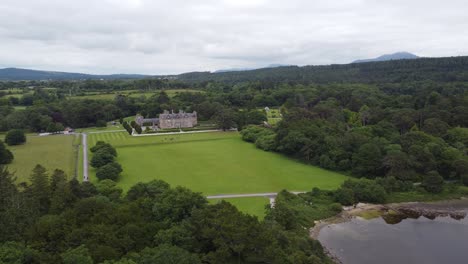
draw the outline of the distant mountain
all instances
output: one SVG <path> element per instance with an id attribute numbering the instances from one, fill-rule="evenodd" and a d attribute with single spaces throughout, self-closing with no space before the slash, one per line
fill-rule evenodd
<path id="1" fill-rule="evenodd" d="M 376 58 L 370 59 L 365 59 L 353 61 L 353 63 L 373 62 L 382 61 L 398 60 L 407 59 L 416 59 L 421 57 L 408 52 L 398 52 L 396 53 L 383 55 Z"/>
<path id="2" fill-rule="evenodd" d="M 69 80 L 98 79 L 138 79 L 152 77 L 148 75 L 130 74 L 121 74 L 101 75 L 97 75 L 78 73 L 61 72 L 51 71 L 44 71 L 27 69 L 15 68 L 5 68 L 0 70 L 0 80 L 9 80 L 13 81 L 24 80 Z"/>
<path id="3" fill-rule="evenodd" d="M 243 71 L 248 71 L 260 69 L 269 68 L 273 68 L 286 66 L 290 66 L 292 65 L 282 64 L 271 64 L 265 67 L 255 68 L 238 68 L 222 69 L 214 71 L 213 73 L 234 72 Z"/>

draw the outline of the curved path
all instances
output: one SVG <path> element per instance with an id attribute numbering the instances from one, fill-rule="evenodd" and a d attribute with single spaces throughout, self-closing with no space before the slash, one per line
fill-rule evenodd
<path id="1" fill-rule="evenodd" d="M 85 133 L 81 133 L 82 137 L 83 155 L 83 180 L 84 182 L 89 180 L 88 173 L 88 153 L 87 148 L 88 150 L 87 143 L 87 134 Z"/>

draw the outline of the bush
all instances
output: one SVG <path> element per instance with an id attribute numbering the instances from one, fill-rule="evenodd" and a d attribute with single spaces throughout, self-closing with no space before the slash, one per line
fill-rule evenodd
<path id="1" fill-rule="evenodd" d="M 266 151 L 270 151 L 275 149 L 276 148 L 275 139 L 275 134 L 263 134 L 259 136 L 255 142 L 256 147 Z"/>
<path id="2" fill-rule="evenodd" d="M 439 174 L 437 171 L 430 171 L 423 179 L 422 186 L 425 190 L 431 193 L 440 193 L 443 189 L 444 180 Z"/>
<path id="3" fill-rule="evenodd" d="M 13 130 L 11 130 L 6 134 L 5 141 L 8 145 L 18 145 L 22 144 L 26 142 L 26 137 L 23 131 L 24 130 L 15 129 Z"/>
<path id="4" fill-rule="evenodd" d="M 111 180 L 116 181 L 122 171 L 122 169 L 121 165 L 116 162 L 111 162 L 109 163 L 104 165 L 98 168 L 96 172 L 96 177 L 100 180 L 110 179 Z"/>
<path id="5" fill-rule="evenodd" d="M 245 141 L 254 143 L 256 141 L 258 136 L 263 133 L 266 129 L 267 128 L 262 128 L 264 127 L 250 125 L 243 129 L 241 132 L 242 139 Z"/>

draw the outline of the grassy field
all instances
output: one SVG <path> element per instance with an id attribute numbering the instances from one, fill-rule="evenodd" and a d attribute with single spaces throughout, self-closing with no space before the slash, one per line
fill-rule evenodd
<path id="1" fill-rule="evenodd" d="M 40 164 L 46 168 L 50 172 L 57 168 L 65 171 L 69 177 L 73 176 L 75 172 L 76 157 L 74 152 L 73 145 L 76 136 L 70 135 L 58 135 L 54 136 L 47 136 L 43 137 L 35 136 L 27 136 L 27 142 L 23 145 L 7 147 L 13 152 L 14 160 L 8 167 L 11 172 L 15 172 L 18 182 L 28 181 L 30 175 L 32 170 L 36 164 Z"/>
<path id="2" fill-rule="evenodd" d="M 80 96 L 72 96 L 68 98 L 73 99 L 85 99 L 106 100 L 113 100 L 117 94 L 120 94 L 135 98 L 139 98 L 143 96 L 147 98 L 159 93 L 159 91 L 144 92 L 136 90 L 122 90 L 124 91 L 119 91 L 108 93 L 90 93 L 86 95 Z M 165 90 L 169 97 L 173 97 L 182 92 L 192 92 L 194 93 L 199 92 L 203 92 L 198 90 L 184 89 L 174 89 L 172 90 Z"/>
<path id="3" fill-rule="evenodd" d="M 162 179 L 174 186 L 180 185 L 205 194 L 253 193 L 262 192 L 275 192 L 283 189 L 303 191 L 301 190 L 310 190 L 314 187 L 333 189 L 339 186 L 345 178 L 343 175 L 300 163 L 276 153 L 267 152 L 257 149 L 254 145 L 242 141 L 237 132 L 228 132 L 172 135 L 141 137 L 130 137 L 124 131 L 115 133 L 90 134 L 88 146 L 92 147 L 96 141 L 101 140 L 108 142 L 115 146 L 118 152 L 118 160 L 122 165 L 124 170 L 118 183 L 125 191 L 137 182 L 145 182 L 155 179 Z"/>
<path id="4" fill-rule="evenodd" d="M 218 199 L 210 199 L 209 202 L 213 204 L 214 204 L 221 201 L 222 200 L 226 201 L 232 204 L 238 208 L 243 212 L 252 215 L 257 216 L 260 220 L 264 218 L 265 216 L 265 206 L 269 205 L 269 199 L 264 197 L 251 197 L 247 198 L 240 198 Z"/>

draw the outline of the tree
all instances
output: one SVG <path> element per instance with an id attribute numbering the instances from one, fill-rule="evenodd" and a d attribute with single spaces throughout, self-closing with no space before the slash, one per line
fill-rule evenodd
<path id="1" fill-rule="evenodd" d="M 0 165 L 4 164 L 8 164 L 12 162 L 14 157 L 13 156 L 12 152 L 6 148 L 5 144 L 0 139 Z"/>
<path id="2" fill-rule="evenodd" d="M 181 248 L 174 246 L 164 244 L 154 248 L 147 248 L 140 252 L 138 256 L 134 258 L 134 261 L 141 264 L 197 264 L 201 262 L 197 255 L 191 253 Z"/>
<path id="3" fill-rule="evenodd" d="M 423 179 L 422 185 L 425 190 L 431 193 L 438 193 L 442 192 L 443 188 L 444 180 L 439 174 L 437 171 L 430 171 Z"/>
<path id="4" fill-rule="evenodd" d="M 23 130 L 17 129 L 13 129 L 8 132 L 5 137 L 5 142 L 9 145 L 17 145 L 24 144 L 26 141 L 26 137 Z"/>
<path id="5" fill-rule="evenodd" d="M 351 205 L 355 203 L 355 195 L 352 189 L 348 188 L 340 188 L 336 190 L 334 194 L 335 196 L 335 200 L 341 204 L 344 205 Z"/>
<path id="6" fill-rule="evenodd" d="M 31 182 L 30 191 L 33 199 L 37 205 L 40 213 L 44 214 L 48 212 L 50 205 L 50 193 L 51 193 L 48 176 L 46 169 L 42 166 L 38 164 L 35 167 L 32 172 L 30 179 Z"/>
<path id="7" fill-rule="evenodd" d="M 62 211 L 71 205 L 76 199 L 76 198 L 72 193 L 69 185 L 67 181 L 67 177 L 64 171 L 56 169 L 53 173 L 51 177 L 50 184 L 51 196 L 50 201 L 51 199 L 50 206 L 50 212 L 54 213 L 58 213 Z"/>
<path id="8" fill-rule="evenodd" d="M 39 263 L 39 252 L 30 248 L 26 247 L 20 243 L 16 242 L 6 242 L 0 245 L 0 263 L 5 264 L 10 264 L 31 263 Z"/>
<path id="9" fill-rule="evenodd" d="M 110 144 L 103 141 L 97 141 L 95 145 L 89 150 L 93 153 L 99 152 L 98 151 L 102 152 L 106 152 L 114 156 L 115 157 L 117 157 L 117 153 L 115 148 Z"/>
<path id="10" fill-rule="evenodd" d="M 132 135 L 133 129 L 132 131 L 132 127 L 127 123 L 129 122 L 124 121 L 122 125 L 123 125 L 123 126 L 127 131 L 129 135 Z"/>
<path id="11" fill-rule="evenodd" d="M 225 130 L 231 129 L 235 124 L 235 115 L 234 111 L 228 108 L 224 107 L 223 107 L 219 109 L 218 110 L 214 116 L 214 119 L 218 128 Z"/>
<path id="12" fill-rule="evenodd" d="M 110 162 L 106 164 L 97 168 L 96 172 L 96 176 L 99 180 L 103 180 L 107 179 L 115 181 L 119 178 L 119 176 L 122 171 L 121 165 L 116 162 Z"/>
<path id="13" fill-rule="evenodd" d="M 13 205 L 13 200 L 16 195 L 18 192 L 15 182 L 16 178 L 4 167 L 0 165 L 0 213 L 4 212 L 6 210 Z"/>
<path id="14" fill-rule="evenodd" d="M 374 143 L 366 143 L 360 147 L 358 151 L 354 154 L 352 158 L 353 164 L 353 173 L 358 176 L 362 176 L 370 178 L 374 178 L 379 175 L 379 170 L 381 169 L 383 156 L 379 146 Z"/>
<path id="15" fill-rule="evenodd" d="M 96 187 L 98 192 L 103 195 L 107 197 L 112 201 L 116 201 L 120 199 L 122 193 L 122 189 L 119 187 L 117 187 L 115 181 L 108 179 L 104 179 L 97 183 Z"/>
<path id="16" fill-rule="evenodd" d="M 114 161 L 114 156 L 111 154 L 107 152 L 103 151 L 96 151 L 98 152 L 94 153 L 92 159 L 91 157 L 90 165 L 95 168 L 99 168 L 109 163 Z"/>
<path id="17" fill-rule="evenodd" d="M 79 247 L 67 250 L 67 251 L 61 254 L 62 259 L 64 264 L 92 264 L 94 263 L 89 253 L 89 250 L 83 245 L 79 246 Z"/>

